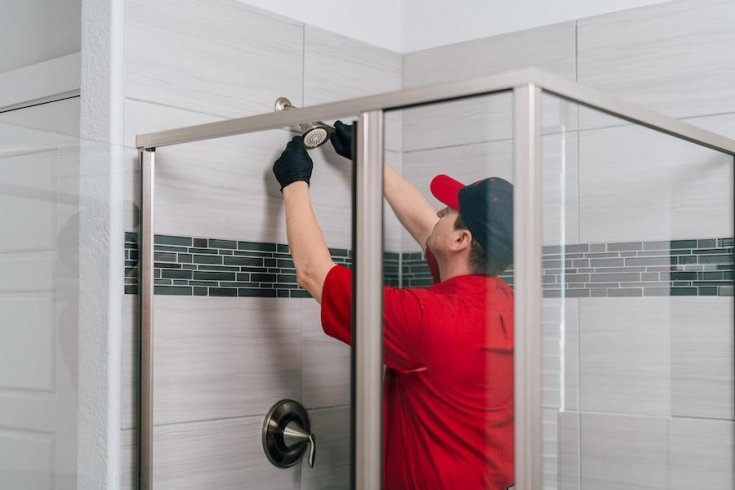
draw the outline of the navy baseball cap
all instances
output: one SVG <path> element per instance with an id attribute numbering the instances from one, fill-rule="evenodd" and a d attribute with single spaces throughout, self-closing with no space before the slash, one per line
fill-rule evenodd
<path id="1" fill-rule="evenodd" d="M 479 242 L 489 255 L 503 262 L 512 263 L 513 259 L 513 186 L 506 180 L 499 177 L 489 177 L 469 185 L 464 184 L 446 175 L 440 174 L 433 178 L 430 185 L 431 192 L 437 199 L 451 208 L 459 211 L 464 222 L 472 234 L 473 238 Z"/>

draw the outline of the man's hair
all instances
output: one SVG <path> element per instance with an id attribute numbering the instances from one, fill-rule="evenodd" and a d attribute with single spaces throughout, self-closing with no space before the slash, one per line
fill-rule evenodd
<path id="1" fill-rule="evenodd" d="M 501 261 L 494 257 L 489 255 L 483 246 L 477 240 L 472 239 L 471 244 L 469 260 L 470 269 L 474 274 L 492 276 L 497 276 L 507 269 L 510 263 Z M 455 230 L 469 230 L 459 212 L 454 225 Z"/>

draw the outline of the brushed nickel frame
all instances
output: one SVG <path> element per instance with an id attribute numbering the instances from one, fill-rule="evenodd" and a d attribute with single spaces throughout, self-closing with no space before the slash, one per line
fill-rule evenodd
<path id="1" fill-rule="evenodd" d="M 357 159 L 355 169 L 355 186 L 353 194 L 354 225 L 355 231 L 353 247 L 355 272 L 353 276 L 353 298 L 360 298 L 353 305 L 354 317 L 351 347 L 354 367 L 351 374 L 354 389 L 352 403 L 354 418 L 354 446 L 350 456 L 353 460 L 352 483 L 351 488 L 358 490 L 380 490 L 382 486 L 382 408 L 383 334 L 383 149 L 383 112 L 379 110 L 360 113 L 357 134 Z"/>
<path id="2" fill-rule="evenodd" d="M 534 68 L 527 68 L 478 79 L 409 89 L 314 106 L 138 135 L 135 143 L 140 151 L 142 175 L 140 294 L 141 298 L 140 415 L 140 490 L 151 490 L 153 474 L 153 425 L 152 421 L 153 379 L 153 276 L 154 150 L 159 147 L 287 127 L 317 120 L 327 120 L 359 114 L 362 123 L 358 138 L 355 212 L 357 288 L 365 303 L 356 308 L 357 346 L 353 389 L 356 398 L 353 403 L 354 449 L 353 488 L 377 490 L 381 487 L 381 433 L 382 325 L 382 275 L 378 271 L 382 256 L 382 203 L 382 122 L 383 112 L 483 95 L 513 91 L 514 97 L 515 265 L 515 364 L 516 490 L 534 490 L 541 487 L 541 361 L 540 357 L 541 279 L 541 231 L 540 96 L 549 93 L 579 104 L 714 150 L 735 156 L 735 141 Z"/>

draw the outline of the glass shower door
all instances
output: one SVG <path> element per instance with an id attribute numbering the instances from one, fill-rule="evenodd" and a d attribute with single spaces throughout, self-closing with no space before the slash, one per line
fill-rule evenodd
<path id="1" fill-rule="evenodd" d="M 555 192 L 545 195 L 543 279 L 544 299 L 543 387 L 544 489 L 636 489 L 733 488 L 733 431 L 733 157 L 557 98 L 545 95 L 546 106 L 553 103 L 576 114 L 568 126 L 559 125 L 543 139 L 544 177 Z M 722 134 L 733 124 L 726 117 L 693 121 Z"/>

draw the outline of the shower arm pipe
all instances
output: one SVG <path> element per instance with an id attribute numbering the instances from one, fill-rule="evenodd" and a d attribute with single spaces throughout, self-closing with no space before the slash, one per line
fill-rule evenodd
<path id="1" fill-rule="evenodd" d="M 138 135 L 136 139 L 136 147 L 141 150 L 268 130 L 272 130 L 322 120 L 330 120 L 376 110 L 389 111 L 482 95 L 511 91 L 516 88 L 533 84 L 542 91 L 642 126 L 722 152 L 735 155 L 735 141 L 701 128 L 642 107 L 535 68 L 527 68 L 482 78 L 407 89 L 308 107 L 294 108 L 287 110 Z"/>

